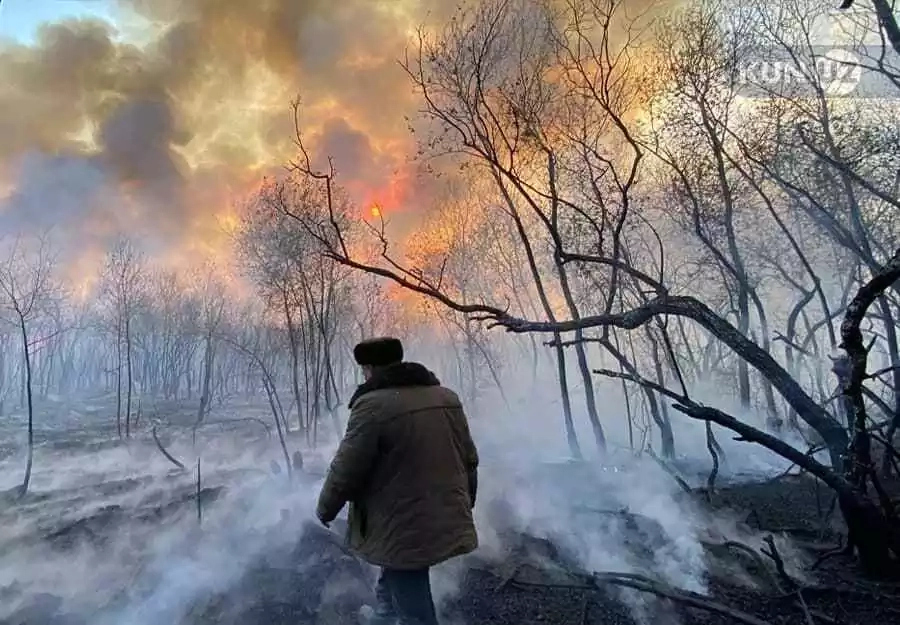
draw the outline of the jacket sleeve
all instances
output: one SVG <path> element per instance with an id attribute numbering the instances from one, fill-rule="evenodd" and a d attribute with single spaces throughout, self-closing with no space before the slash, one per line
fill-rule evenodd
<path id="1" fill-rule="evenodd" d="M 326 523 L 332 522 L 345 504 L 355 498 L 363 487 L 376 456 L 378 439 L 377 425 L 374 420 L 374 412 L 371 402 L 360 399 L 351 411 L 346 432 L 333 459 L 318 499 L 317 512 L 319 519 Z"/>
<path id="2" fill-rule="evenodd" d="M 476 500 L 478 484 L 478 477 L 477 473 L 479 462 L 478 452 L 471 435 L 467 419 L 464 412 L 460 410 L 461 421 L 463 458 L 467 474 L 471 505 L 474 508 Z"/>

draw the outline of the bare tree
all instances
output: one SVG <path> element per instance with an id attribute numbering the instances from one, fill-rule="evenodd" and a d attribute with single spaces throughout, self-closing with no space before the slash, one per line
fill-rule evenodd
<path id="1" fill-rule="evenodd" d="M 603 375 L 626 379 L 657 395 L 675 400 L 674 408 L 691 418 L 716 423 L 799 464 L 838 492 L 852 536 L 871 531 L 883 539 L 880 547 L 856 541 L 862 564 L 877 569 L 885 553 L 900 554 L 896 522 L 889 508 L 875 504 L 845 473 L 860 455 L 848 452 L 848 430 L 775 356 L 770 337 L 772 317 L 762 265 L 756 265 L 761 235 L 776 234 L 777 243 L 812 265 L 790 223 L 784 221 L 784 185 L 774 185 L 762 158 L 750 159 L 747 138 L 736 134 L 724 108 L 713 107 L 714 90 L 686 100 L 685 116 L 699 114 L 699 133 L 682 136 L 697 157 L 691 162 L 642 139 L 628 111 L 643 97 L 630 87 L 637 76 L 627 60 L 636 43 L 628 34 L 615 38 L 611 33 L 623 23 L 617 3 L 573 2 L 562 8 L 535 0 L 487 2 L 462 15 L 435 38 L 421 37 L 420 54 L 406 65 L 436 130 L 425 148 L 476 166 L 493 185 L 503 208 L 524 234 L 519 243 L 529 249 L 534 279 L 554 287 L 544 292 L 561 298 L 561 306 L 538 318 L 512 312 L 500 293 L 465 299 L 450 288 L 442 271 L 411 267 L 390 254 L 384 232 L 375 230 L 376 257 L 361 255 L 358 240 L 349 245 L 350 210 L 336 200 L 335 168 L 315 169 L 298 133 L 301 154 L 293 169 L 304 189 L 318 185 L 318 196 L 284 211 L 317 238 L 327 256 L 347 266 L 381 276 L 460 313 L 516 333 L 547 333 L 558 347 L 600 342 L 608 352 L 619 354 L 620 372 L 598 370 Z M 693 399 L 683 363 L 710 371 L 728 355 L 737 373 L 745 406 L 756 377 L 768 410 L 774 412 L 775 393 L 825 442 L 831 468 L 750 423 Z M 695 261 L 680 251 L 658 190 L 650 186 L 659 171 L 674 172 L 691 219 L 700 219 L 705 251 L 714 258 L 727 288 L 710 292 L 685 279 L 684 267 Z M 615 330 L 633 331 L 647 329 L 644 355 L 633 349 L 629 359 L 612 339 Z M 693 350 L 687 320 L 708 336 L 702 355 L 676 353 L 676 340 Z M 741 216 L 745 197 L 767 209 L 769 231 Z M 798 311 L 810 337 L 833 320 L 836 307 L 828 302 L 824 322 Z M 586 297 L 577 291 L 574 275 L 605 297 Z M 863 267 L 882 282 L 886 259 Z M 815 191 L 806 180 L 795 188 L 806 201 Z M 789 286 L 797 274 L 782 267 L 779 275 Z M 869 283 L 862 274 L 846 295 Z M 681 76 L 697 80 L 707 74 L 693 72 Z M 581 311 L 586 304 L 598 310 L 588 315 Z M 652 377 L 639 373 L 649 363 Z M 816 272 L 804 275 L 815 286 Z M 709 449 L 718 461 L 713 438 Z M 710 59 L 728 65 L 728 57 Z"/>
<path id="2" fill-rule="evenodd" d="M 197 430 L 210 410 L 212 398 L 212 384 L 216 355 L 216 345 L 219 328 L 225 318 L 226 306 L 225 286 L 215 273 L 215 267 L 207 267 L 195 281 L 196 285 L 193 296 L 196 300 L 200 315 L 196 322 L 196 332 L 201 338 L 203 345 L 202 370 L 200 386 L 200 399 L 193 431 L 194 439 Z"/>
<path id="3" fill-rule="evenodd" d="M 853 101 L 831 97 L 825 78 L 805 69 L 816 55 L 815 22 L 824 16 L 826 8 L 806 0 L 791 0 L 786 3 L 786 19 L 774 21 L 764 7 L 757 7 L 757 19 L 764 41 L 782 50 L 805 82 L 809 97 L 799 97 L 791 93 L 778 93 L 749 131 L 756 140 L 738 140 L 742 155 L 760 172 L 763 184 L 774 188 L 769 195 L 783 194 L 795 214 L 803 217 L 802 224 L 824 243 L 823 248 L 841 256 L 844 272 L 859 279 L 848 282 L 841 296 L 842 304 L 865 282 L 865 276 L 880 272 L 890 258 L 900 230 L 900 200 L 897 193 L 897 144 L 900 138 L 893 120 L 897 111 L 889 104 Z M 883 340 L 878 340 L 875 352 L 882 356 L 894 396 L 872 398 L 894 404 L 888 411 L 892 421 L 884 437 L 889 447 L 900 424 L 900 340 L 897 330 L 897 319 L 900 314 L 900 287 L 893 286 L 880 295 L 868 317 L 883 327 Z M 837 317 L 811 267 L 813 253 L 809 250 L 795 254 L 813 278 L 813 289 L 827 319 L 823 324 L 833 350 L 836 338 L 831 319 Z M 860 37 L 864 39 L 868 29 L 880 27 L 889 34 L 892 26 L 884 20 L 883 7 L 876 6 L 877 21 L 864 25 Z M 885 453 L 882 471 L 890 471 L 890 452 Z M 879 70 L 889 72 L 882 57 Z M 797 230 L 796 216 L 788 224 Z M 893 80 L 894 86 L 900 91 L 900 82 Z M 812 349 L 817 347 L 813 336 Z"/>
<path id="4" fill-rule="evenodd" d="M 281 449 L 289 478 L 293 474 L 291 455 L 288 450 L 286 437 L 287 423 L 284 408 L 277 390 L 277 372 L 271 363 L 267 361 L 276 350 L 272 349 L 272 337 L 278 333 L 273 332 L 274 328 L 253 324 L 246 324 L 236 331 L 229 332 L 221 326 L 217 333 L 217 338 L 232 348 L 248 361 L 250 370 L 259 374 L 266 397 L 275 423 Z M 244 317 L 252 316 L 255 311 L 248 306 L 242 311 Z"/>
<path id="5" fill-rule="evenodd" d="M 440 276 L 443 289 L 463 301 L 493 290 L 502 268 L 493 262 L 497 254 L 503 255 L 502 248 L 514 247 L 516 240 L 498 238 L 491 206 L 485 206 L 462 188 L 448 187 L 446 197 L 440 201 L 441 209 L 418 228 L 415 239 L 411 241 L 407 251 L 409 262 L 426 275 Z M 480 370 L 487 369 L 489 376 L 505 402 L 506 397 L 498 370 L 499 362 L 491 354 L 482 328 L 471 319 L 442 307 L 438 308 L 431 303 L 430 310 L 444 329 L 454 348 L 458 341 L 462 346 L 457 358 L 458 382 L 468 405 L 478 411 Z M 377 227 L 380 240 L 385 240 L 386 223 L 382 217 Z"/>
<path id="6" fill-rule="evenodd" d="M 101 281 L 104 300 L 111 309 L 114 327 L 116 362 L 116 420 L 119 437 L 123 435 L 122 424 L 123 364 L 124 366 L 125 422 L 124 437 L 129 438 L 131 434 L 132 400 L 134 387 L 133 350 L 134 345 L 133 328 L 137 312 L 141 304 L 145 279 L 144 258 L 133 242 L 127 239 L 121 239 L 107 255 L 105 269 Z"/>
<path id="7" fill-rule="evenodd" d="M 3 320 L 15 326 L 19 335 L 23 360 L 23 384 L 26 395 L 28 420 L 27 457 L 24 478 L 19 492 L 23 496 L 27 493 L 31 479 L 34 451 L 34 402 L 32 356 L 33 344 L 31 334 L 32 325 L 44 314 L 58 288 L 54 280 L 56 258 L 44 238 L 33 241 L 17 238 L 9 244 L 6 258 L 0 268 L 0 292 L 2 296 Z"/>
<path id="8" fill-rule="evenodd" d="M 348 271 L 340 265 L 321 256 L 316 239 L 287 215 L 288 206 L 302 211 L 309 197 L 310 188 L 281 180 L 268 183 L 246 212 L 237 243 L 245 268 L 257 287 L 268 308 L 282 316 L 287 333 L 291 366 L 291 385 L 301 430 L 311 445 L 317 444 L 319 422 L 327 413 L 337 434 L 341 430 L 336 411 L 343 391 L 343 379 L 334 347 L 339 335 L 349 332 L 353 311 L 350 303 L 353 293 L 347 279 Z"/>
<path id="9" fill-rule="evenodd" d="M 900 26 L 895 12 L 894 3 L 889 0 L 872 0 L 873 5 L 881 31 L 889 44 L 900 56 Z M 850 9 L 855 6 L 854 0 L 843 0 L 838 8 L 845 10 Z"/>

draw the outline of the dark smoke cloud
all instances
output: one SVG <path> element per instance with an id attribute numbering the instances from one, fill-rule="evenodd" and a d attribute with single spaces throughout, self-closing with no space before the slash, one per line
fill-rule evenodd
<path id="1" fill-rule="evenodd" d="M 29 230 L 33 226 L 45 231 L 71 216 L 77 219 L 87 219 L 91 208 L 101 203 L 108 183 L 108 178 L 101 163 L 95 159 L 47 154 L 35 151 L 29 151 L 22 155 L 13 166 L 14 176 L 21 181 L 6 202 L 8 209 L 0 214 L 0 230 L 10 232 Z"/>
<path id="2" fill-rule="evenodd" d="M 183 212 L 184 178 L 187 167 L 172 149 L 178 143 L 172 113 L 168 103 L 164 101 L 135 99 L 121 104 L 105 119 L 97 135 L 108 170 L 115 172 L 118 179 L 133 187 L 139 196 L 140 203 L 158 208 L 157 217 L 163 217 L 163 223 L 177 222 Z"/>
<path id="3" fill-rule="evenodd" d="M 340 156 L 343 176 L 359 178 L 357 187 L 377 187 L 404 168 L 407 137 L 404 117 L 413 103 L 413 93 L 396 61 L 402 55 L 411 28 L 423 21 L 437 0 L 408 1 L 240 0 L 118 0 L 121 7 L 141 18 L 141 46 L 121 38 L 113 25 L 94 20 L 70 20 L 41 27 L 34 46 L 0 44 L 0 137 L 0 188 L 13 189 L 0 199 L 1 226 L 6 234 L 16 227 L 64 224 L 87 244 L 99 243 L 114 229 L 148 230 L 170 239 L 176 247 L 192 237 L 209 236 L 215 215 L 230 208 L 234 190 L 221 182 L 230 178 L 246 182 L 248 171 L 261 173 L 280 166 L 293 152 L 289 103 L 296 94 L 302 96 L 304 116 L 315 149 Z"/>
<path id="4" fill-rule="evenodd" d="M 388 209 L 415 211 L 426 202 L 434 184 L 423 181 L 407 158 L 414 151 L 404 116 L 416 109 L 415 93 L 398 63 L 416 26 L 444 22 L 455 9 L 456 1 L 423 0 L 114 0 L 128 18 L 128 38 L 111 25 L 94 19 L 70 20 L 41 27 L 34 46 L 0 43 L 0 211 L 4 233 L 15 225 L 57 223 L 86 246 L 102 244 L 111 229 L 124 229 L 170 242 L 172 248 L 215 247 L 217 236 L 223 250 L 228 238 L 216 230 L 217 217 L 232 209 L 239 193 L 252 191 L 252 180 L 277 169 L 294 154 L 290 100 L 301 95 L 307 139 L 315 152 L 334 155 L 343 179 L 360 202 L 378 201 Z M 84 180 L 72 171 L 84 170 Z"/>
<path id="5" fill-rule="evenodd" d="M 317 148 L 321 154 L 330 156 L 340 169 L 340 174 L 352 180 L 364 179 L 387 173 L 379 166 L 375 172 L 372 167 L 376 159 L 371 142 L 366 134 L 352 127 L 342 118 L 332 118 L 325 123 L 317 141 Z"/>

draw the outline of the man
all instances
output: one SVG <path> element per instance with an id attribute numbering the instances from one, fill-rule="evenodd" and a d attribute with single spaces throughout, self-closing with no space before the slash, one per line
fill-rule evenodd
<path id="1" fill-rule="evenodd" d="M 346 503 L 350 502 L 348 543 L 361 557 L 382 569 L 376 587 L 377 606 L 369 624 L 433 625 L 437 623 L 429 576 L 431 566 L 474 550 L 478 543 L 472 515 L 476 497 L 478 457 L 459 398 L 454 392 L 441 386 L 435 375 L 419 363 L 403 362 L 403 346 L 397 338 L 379 338 L 363 341 L 354 348 L 355 361 L 361 366 L 365 380 L 349 400 L 351 412 L 346 432 L 335 455 L 319 497 L 317 515 L 326 527 L 337 515 Z"/>

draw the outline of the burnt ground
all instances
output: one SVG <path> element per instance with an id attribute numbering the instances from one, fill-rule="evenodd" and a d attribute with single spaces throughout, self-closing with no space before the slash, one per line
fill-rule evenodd
<path id="1" fill-rule="evenodd" d="M 75 561 L 88 564 L 63 578 L 75 578 L 107 563 L 122 561 L 122 571 L 98 578 L 96 598 L 86 581 L 80 596 L 50 580 L 43 586 L 8 575 L 0 580 L 1 625 L 145 625 L 176 622 L 182 625 L 324 625 L 354 623 L 359 606 L 371 599 L 372 569 L 349 554 L 336 535 L 311 522 L 302 505 L 285 503 L 271 524 L 229 526 L 229 519 L 259 517 L 248 500 L 274 479 L 267 457 L 258 464 L 269 471 L 217 468 L 205 478 L 198 492 L 191 474 L 170 468 L 151 474 L 114 476 L 100 471 L 102 478 L 75 486 L 37 490 L 21 501 L 7 498 L 0 508 L 0 528 L 19 528 L 16 535 L 0 533 L 0 561 L 21 563 L 23 571 L 41 557 L 64 567 Z M 616 569 L 586 572 L 581 553 L 598 534 L 588 533 L 582 542 L 555 541 L 551 533 L 537 536 L 503 520 L 511 513 L 501 499 L 480 504 L 497 532 L 494 549 L 454 562 L 451 573 L 438 571 L 436 586 L 451 576 L 456 587 L 441 593 L 441 610 L 447 624 L 474 625 L 685 623 L 712 624 L 738 623 L 800 625 L 900 623 L 900 583 L 868 581 L 860 577 L 851 558 L 841 555 L 819 558 L 839 543 L 842 529 L 837 511 L 830 512 L 830 492 L 809 479 L 793 476 L 762 482 L 722 485 L 708 501 L 702 493 L 678 495 L 714 518 L 726 518 L 728 523 L 708 525 L 700 535 L 706 572 L 697 593 L 661 580 L 649 562 L 668 539 L 657 521 L 623 508 L 579 510 L 581 517 L 596 517 L 601 537 L 605 527 L 599 518 L 617 517 L 615 540 L 623 542 L 639 576 L 608 575 Z M 161 540 L 142 530 L 165 528 L 181 540 L 159 562 L 142 557 Z M 234 575 L 198 580 L 208 569 L 238 560 Z M 771 535 L 777 556 L 788 562 L 787 577 L 780 575 L 772 557 L 762 554 Z M 314 461 L 290 489 L 315 488 Z M 155 451 L 150 447 L 132 454 L 142 463 Z M 240 490 L 234 485 L 249 481 L 250 489 Z"/>
<path id="2" fill-rule="evenodd" d="M 806 625 L 836 623 L 857 624 L 900 623 L 900 581 L 875 581 L 862 578 L 852 557 L 833 553 L 843 537 L 839 514 L 831 505 L 830 490 L 804 477 L 790 477 L 766 482 L 734 485 L 718 490 L 712 498 L 711 508 L 729 513 L 762 537 L 763 545 L 746 543 L 724 546 L 713 538 L 707 544 L 709 597 L 703 598 L 691 593 L 668 601 L 651 592 L 632 596 L 645 610 L 646 622 L 712 624 L 747 622 Z M 461 595 L 452 602 L 449 611 L 462 613 L 468 625 L 495 623 L 527 623 L 611 625 L 639 623 L 634 610 L 623 604 L 623 587 L 578 571 L 578 565 L 557 552 L 535 564 L 533 555 L 495 566 L 473 566 L 466 577 Z M 772 559 L 764 554 L 768 536 L 789 542 L 808 565 L 788 579 L 782 579 Z M 716 604 L 716 611 L 687 606 L 690 598 L 709 599 Z M 733 582 L 737 570 L 742 578 L 756 588 Z M 741 616 L 729 615 L 728 611 L 741 611 Z M 557 551 L 547 544 L 542 550 Z M 660 585 L 657 590 L 673 591 Z"/>

